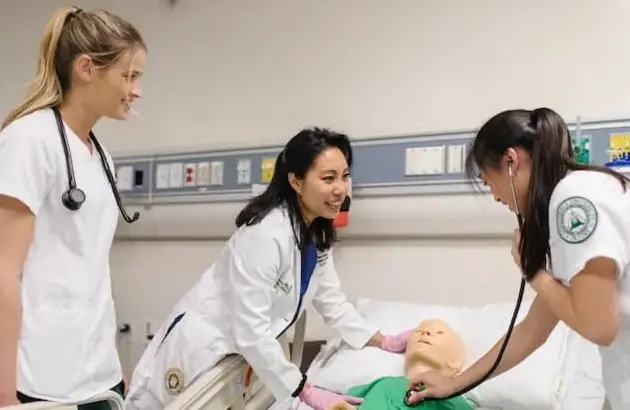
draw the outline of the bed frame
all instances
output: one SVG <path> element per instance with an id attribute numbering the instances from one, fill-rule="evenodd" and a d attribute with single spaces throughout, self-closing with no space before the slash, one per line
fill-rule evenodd
<path id="1" fill-rule="evenodd" d="M 104 401 L 108 402 L 112 410 L 124 410 L 125 408 L 124 402 L 121 396 L 114 392 L 108 391 L 87 400 L 82 401 L 70 404 L 63 404 L 47 402 L 36 402 L 7 407 L 3 407 L 3 410 L 78 410 L 78 406 L 80 405 Z"/>
<path id="2" fill-rule="evenodd" d="M 223 359 L 212 369 L 201 376 L 188 387 L 163 410 L 266 410 L 274 403 L 274 399 L 269 391 L 253 376 L 246 386 L 245 377 L 249 366 L 241 356 L 233 355 Z M 306 326 L 306 312 L 303 312 L 295 326 L 294 338 L 291 349 L 289 340 L 286 335 L 279 339 L 288 358 L 299 367 L 302 363 L 304 348 L 304 341 Z"/>

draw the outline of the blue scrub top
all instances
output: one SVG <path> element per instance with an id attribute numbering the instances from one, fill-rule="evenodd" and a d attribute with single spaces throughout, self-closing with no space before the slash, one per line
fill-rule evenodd
<path id="1" fill-rule="evenodd" d="M 302 250 L 301 255 L 301 275 L 300 300 L 306 292 L 317 262 L 317 252 L 315 244 L 311 242 L 311 243 Z"/>

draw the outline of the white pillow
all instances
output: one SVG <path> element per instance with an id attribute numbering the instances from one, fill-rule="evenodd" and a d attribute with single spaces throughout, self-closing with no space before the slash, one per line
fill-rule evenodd
<path id="1" fill-rule="evenodd" d="M 482 384 L 467 395 L 483 407 L 496 407 L 513 410 L 558 410 L 566 389 L 563 383 L 563 364 L 568 360 L 577 360 L 576 356 L 568 357 L 566 353 L 570 331 L 565 325 L 559 324 L 544 345 L 518 366 Z M 449 323 L 465 342 L 467 349 L 467 365 L 471 364 L 489 350 L 506 331 L 514 309 L 514 303 L 501 303 L 478 307 L 457 307 L 368 300 L 360 299 L 357 303 L 358 312 L 369 321 L 380 327 L 383 333 L 392 334 L 417 326 L 423 319 L 440 318 Z M 329 356 L 322 368 L 310 377 L 312 383 L 321 387 L 344 393 L 353 386 L 370 382 L 379 377 L 404 374 L 403 355 L 385 352 L 375 348 L 367 348 L 357 351 L 342 344 L 336 349 L 331 343 Z M 526 315 L 532 301 L 523 301 L 517 323 Z"/>

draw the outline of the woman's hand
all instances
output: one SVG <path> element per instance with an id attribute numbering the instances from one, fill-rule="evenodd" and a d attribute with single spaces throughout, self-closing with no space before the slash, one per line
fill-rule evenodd
<path id="1" fill-rule="evenodd" d="M 513 257 L 514 262 L 515 262 L 519 269 L 521 269 L 521 259 L 520 248 L 521 234 L 520 229 L 515 229 L 513 233 L 512 242 L 512 248 L 511 253 Z"/>
<path id="2" fill-rule="evenodd" d="M 407 399 L 407 403 L 411 405 L 420 402 L 426 398 L 443 398 L 449 396 L 457 391 L 458 387 L 454 378 L 444 376 L 436 372 L 424 372 L 410 378 L 410 388 L 419 387 L 419 391 L 414 391 Z"/>

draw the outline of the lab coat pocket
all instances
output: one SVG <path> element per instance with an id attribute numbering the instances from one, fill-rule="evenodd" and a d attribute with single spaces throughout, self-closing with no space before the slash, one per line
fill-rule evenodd
<path id="1" fill-rule="evenodd" d="M 41 391 L 52 392 L 60 392 L 80 390 L 86 381 L 84 374 L 92 374 L 94 365 L 90 363 L 91 348 L 89 327 L 93 324 L 88 319 L 88 312 L 82 308 L 65 309 L 41 308 L 31 323 L 24 323 L 21 339 L 19 360 L 25 370 L 24 375 L 36 375 L 37 385 L 42 386 Z M 77 360 L 77 356 L 86 360 Z"/>

